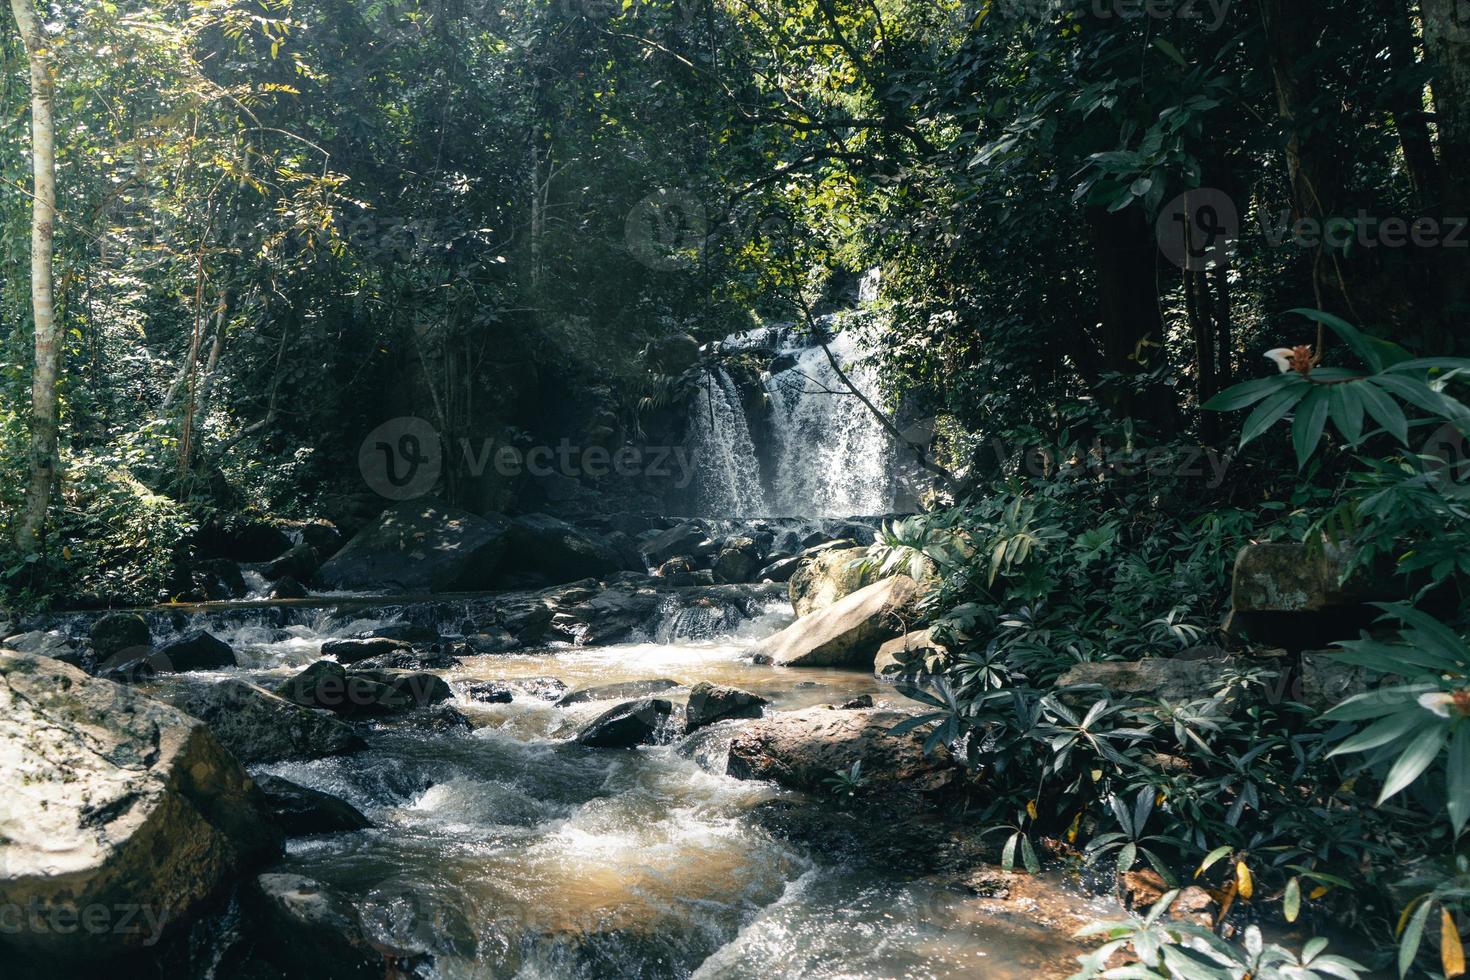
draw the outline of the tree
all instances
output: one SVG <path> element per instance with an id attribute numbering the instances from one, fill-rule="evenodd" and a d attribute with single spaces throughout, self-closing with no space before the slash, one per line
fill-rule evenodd
<path id="1" fill-rule="evenodd" d="M 16 531 L 17 544 L 22 552 L 34 552 L 44 531 L 51 490 L 56 480 L 58 447 L 58 381 L 61 365 L 61 347 L 53 294 L 53 253 L 56 207 L 55 167 L 54 86 L 49 39 L 31 0 L 12 0 L 12 9 L 28 57 L 31 89 L 33 193 L 32 210 L 31 298 L 34 333 L 34 361 L 32 391 L 30 478 L 24 509 Z"/>

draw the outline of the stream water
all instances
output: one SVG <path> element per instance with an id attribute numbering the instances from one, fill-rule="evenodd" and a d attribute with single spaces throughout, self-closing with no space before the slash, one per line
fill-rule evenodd
<path id="1" fill-rule="evenodd" d="M 533 652 L 469 658 L 443 676 L 457 689 L 456 707 L 475 722 L 475 731 L 445 734 L 397 724 L 373 728 L 367 750 L 347 757 L 266 766 L 260 769 L 346 799 L 373 820 L 369 830 L 292 840 L 277 870 L 304 874 L 345 895 L 356 905 L 371 936 L 388 946 L 432 954 L 431 980 L 518 978 L 986 977 L 1027 978 L 1062 975 L 1073 949 L 1062 930 L 872 862 L 791 843 L 768 832 L 754 816 L 759 808 L 788 794 L 766 784 L 739 781 L 724 774 L 729 739 L 741 722 L 722 722 L 687 736 L 670 731 L 665 744 L 629 751 L 594 750 L 571 741 L 578 727 L 614 703 L 596 701 L 559 708 L 549 701 L 519 696 L 510 704 L 484 704 L 463 696 L 467 682 L 555 676 L 571 688 L 664 677 L 681 685 L 661 695 L 679 703 L 699 680 L 735 686 L 767 696 L 775 709 L 798 709 L 868 693 L 897 702 L 870 674 L 829 670 L 786 670 L 751 663 L 749 644 L 790 620 L 776 611 L 714 636 L 706 623 L 695 638 L 670 636 L 603 648 L 553 647 Z M 317 657 L 324 633 L 305 625 L 276 630 L 247 625 L 228 637 L 248 667 L 170 682 L 205 683 L 241 673 L 274 684 Z M 381 622 L 338 618 L 317 625 L 342 636 Z"/>

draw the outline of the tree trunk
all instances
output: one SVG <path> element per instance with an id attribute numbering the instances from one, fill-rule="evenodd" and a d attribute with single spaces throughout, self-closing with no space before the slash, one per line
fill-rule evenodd
<path id="1" fill-rule="evenodd" d="M 1470 213 L 1470 175 L 1464 163 L 1470 156 L 1470 18 L 1459 12 L 1462 5 L 1453 0 L 1421 0 L 1426 50 L 1432 69 L 1432 83 L 1439 141 L 1440 174 L 1442 182 L 1442 214 L 1450 218 L 1462 218 Z M 1460 249 L 1442 249 L 1444 267 L 1440 270 L 1441 286 L 1444 291 L 1445 320 L 1450 327 L 1439 340 L 1438 349 L 1426 353 L 1455 353 L 1452 338 L 1470 301 L 1466 279 L 1466 258 Z"/>
<path id="2" fill-rule="evenodd" d="M 58 406 L 57 387 L 61 364 L 61 338 L 55 314 L 53 278 L 53 253 L 56 206 L 55 166 L 54 87 L 48 39 L 31 0 L 11 0 L 12 10 L 28 56 L 31 83 L 32 149 L 34 179 L 32 229 L 31 285 L 34 332 L 30 477 L 25 504 L 16 531 L 16 543 L 22 552 L 33 553 L 44 536 L 47 513 L 58 470 Z"/>

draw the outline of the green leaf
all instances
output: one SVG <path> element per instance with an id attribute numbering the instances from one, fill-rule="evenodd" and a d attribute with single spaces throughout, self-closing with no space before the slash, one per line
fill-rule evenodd
<path id="1" fill-rule="evenodd" d="M 1364 381 L 1332 386 L 1329 390 L 1331 419 L 1349 446 L 1355 446 L 1363 439 L 1365 404 L 1359 392 L 1359 388 L 1371 388 Z"/>
<path id="2" fill-rule="evenodd" d="M 1413 783 L 1436 759 L 1448 738 L 1448 724 L 1437 724 L 1413 738 L 1386 776 L 1383 788 L 1378 800 L 1380 805 Z M 1430 717 L 1426 711 L 1425 718 Z"/>
<path id="3" fill-rule="evenodd" d="M 1470 726 L 1462 720 L 1456 727 L 1450 741 L 1446 765 L 1447 775 L 1447 808 L 1455 833 L 1460 835 L 1470 818 Z"/>
<path id="4" fill-rule="evenodd" d="M 1293 441 L 1299 469 L 1304 467 L 1320 443 L 1331 406 L 1330 397 L 1326 390 L 1318 388 L 1309 393 L 1298 408 L 1293 427 Z"/>
<path id="5" fill-rule="evenodd" d="M 1341 318 L 1321 310 L 1299 308 L 1289 312 L 1303 316 L 1334 331 L 1375 374 L 1383 370 L 1383 361 L 1379 351 L 1367 336 Z M 1319 356 L 1324 352 L 1318 351 Z"/>
<path id="6" fill-rule="evenodd" d="M 1421 943 L 1426 921 L 1433 905 L 1426 897 L 1408 921 L 1399 940 L 1398 966 L 1401 978 L 1406 976 L 1416 957 Z"/>
<path id="7" fill-rule="evenodd" d="M 1008 840 L 1003 849 L 1001 864 L 1003 870 L 1009 872 L 1014 868 L 1016 850 L 1019 841 L 1023 835 L 1019 832 L 1012 835 Z"/>
<path id="8" fill-rule="evenodd" d="M 1198 878 L 1214 864 L 1223 858 L 1232 853 L 1233 847 L 1229 845 L 1224 845 L 1217 848 L 1210 852 L 1202 862 L 1195 873 L 1195 878 Z"/>
<path id="9" fill-rule="evenodd" d="M 1242 448 L 1263 434 L 1293 410 L 1303 398 L 1311 393 L 1305 385 L 1282 391 L 1268 398 L 1252 412 L 1243 426 L 1240 444 Z"/>
<path id="10" fill-rule="evenodd" d="M 1299 376 L 1289 375 L 1274 375 L 1237 384 L 1217 394 L 1202 407 L 1206 410 L 1224 412 L 1246 408 L 1294 383 L 1299 386 L 1303 384 Z"/>
<path id="11" fill-rule="evenodd" d="M 1188 63 L 1182 53 L 1175 45 L 1163 38 L 1155 36 L 1152 40 L 1152 45 L 1181 67 L 1188 68 Z"/>
<path id="12" fill-rule="evenodd" d="M 1294 923 L 1299 916 L 1301 903 L 1301 894 L 1300 881 L 1298 877 L 1291 877 L 1286 886 L 1283 901 L 1283 913 L 1287 923 Z"/>
<path id="13" fill-rule="evenodd" d="M 1137 856 L 1137 848 L 1136 844 L 1129 842 L 1123 846 L 1120 850 L 1117 861 L 1117 871 L 1120 875 L 1129 871 L 1136 862 Z"/>
<path id="14" fill-rule="evenodd" d="M 1440 394 L 1434 391 L 1424 381 L 1392 374 L 1382 374 L 1369 379 L 1371 383 L 1387 391 L 1401 399 L 1437 417 L 1448 418 L 1452 416 L 1452 410 Z"/>
<path id="15" fill-rule="evenodd" d="M 1023 835 L 1021 838 L 1021 850 L 1023 863 L 1028 873 L 1035 875 L 1040 873 L 1041 867 L 1038 858 L 1028 837 Z"/>
<path id="16" fill-rule="evenodd" d="M 1368 751 L 1393 742 L 1419 726 L 1428 715 L 1416 704 L 1411 708 L 1380 720 L 1358 733 L 1346 739 L 1329 752 L 1329 757 Z"/>
<path id="17" fill-rule="evenodd" d="M 1408 423 L 1404 412 L 1395 401 L 1372 383 L 1359 385 L 1359 394 L 1368 413 L 1401 445 L 1408 446 Z"/>

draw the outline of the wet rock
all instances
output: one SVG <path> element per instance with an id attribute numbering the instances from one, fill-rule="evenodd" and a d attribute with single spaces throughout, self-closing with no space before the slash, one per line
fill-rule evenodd
<path id="1" fill-rule="evenodd" d="M 309 597 L 309 590 L 293 577 L 287 576 L 274 583 L 267 594 L 268 599 L 285 600 L 304 599 Z"/>
<path id="2" fill-rule="evenodd" d="M 677 681 L 665 679 L 649 679 L 623 682 L 580 689 L 561 697 L 556 703 L 559 708 L 575 704 L 596 701 L 641 697 L 651 694 L 660 693 L 680 686 Z"/>
<path id="3" fill-rule="evenodd" d="M 542 514 L 533 514 L 515 518 L 508 526 L 508 564 L 516 573 L 536 575 L 553 584 L 576 581 L 583 578 L 610 575 L 630 567 L 614 545 L 559 519 Z M 641 563 L 631 570 L 643 571 Z"/>
<path id="4" fill-rule="evenodd" d="M 1121 890 L 1127 907 L 1140 915 L 1144 914 L 1172 889 L 1157 872 L 1151 869 L 1129 871 L 1121 876 Z M 1179 921 L 1186 921 L 1208 928 L 1214 927 L 1218 906 L 1214 898 L 1204 889 L 1198 886 L 1189 886 L 1181 889 L 1167 910 L 1169 917 Z"/>
<path id="5" fill-rule="evenodd" d="M 521 641 L 509 631 L 497 627 L 490 631 L 481 632 L 465 636 L 464 643 L 472 653 L 483 655 L 499 654 L 521 649 L 523 645 Z"/>
<path id="6" fill-rule="evenodd" d="M 891 682 L 903 679 L 917 682 L 940 673 L 947 654 L 944 648 L 935 642 L 932 630 L 927 629 L 909 633 L 884 643 L 877 652 L 874 663 L 874 674 L 878 679 Z"/>
<path id="7" fill-rule="evenodd" d="M 191 630 L 175 637 L 150 651 L 139 648 L 131 648 L 123 651 L 99 666 L 99 674 L 110 679 L 125 682 L 160 674 L 233 668 L 238 665 L 230 646 L 204 630 Z"/>
<path id="8" fill-rule="evenodd" d="M 380 701 L 383 705 L 395 709 L 428 706 L 453 699 L 452 689 L 444 679 L 432 673 L 383 670 L 358 670 L 348 671 L 349 682 L 358 679 L 365 679 L 386 688 L 389 693 Z"/>
<path id="9" fill-rule="evenodd" d="M 485 704 L 494 704 L 511 703 L 514 699 L 514 691 L 508 686 L 501 682 L 472 682 L 459 685 L 459 695 L 467 700 Z"/>
<path id="10" fill-rule="evenodd" d="M 852 710 L 869 709 L 874 707 L 874 697 L 870 694 L 866 694 L 851 699 L 834 706 L 836 710 Z"/>
<path id="11" fill-rule="evenodd" d="M 676 556 L 660 564 L 656 569 L 654 573 L 656 577 L 672 579 L 687 575 L 692 581 L 692 574 L 694 570 L 694 562 L 691 556 Z"/>
<path id="12" fill-rule="evenodd" d="M 545 701 L 557 701 L 566 693 L 568 685 L 556 677 L 532 677 L 483 682 L 470 682 L 462 686 L 466 698 L 487 703 L 503 703 L 514 698 L 524 697 Z"/>
<path id="13" fill-rule="evenodd" d="M 258 934 L 256 946 L 260 955 L 289 977 L 310 980 L 329 977 L 338 980 L 379 980 L 394 973 L 398 959 L 368 940 L 357 912 L 350 901 L 312 880 L 293 874 L 267 874 L 259 876 L 242 894 L 242 904 L 255 923 Z"/>
<path id="14" fill-rule="evenodd" d="M 270 561 L 288 550 L 293 543 L 289 532 L 278 523 L 268 520 L 238 516 L 209 524 L 201 529 L 195 540 L 195 553 L 201 559 L 225 560 L 234 563 L 256 563 Z"/>
<path id="15" fill-rule="evenodd" d="M 313 664 L 278 687 L 275 692 L 278 696 L 303 707 L 325 710 L 348 717 L 368 717 L 385 715 L 397 709 L 390 701 L 389 688 L 365 676 L 349 676 L 341 665 L 328 660 L 321 660 Z"/>
<path id="16" fill-rule="evenodd" d="M 242 870 L 280 854 L 281 842 L 250 779 L 202 722 L 166 705 L 48 658 L 0 652 L 0 907 L 36 909 L 39 921 L 87 907 L 142 910 L 148 914 L 107 922 L 109 928 L 33 929 L 25 923 L 5 937 L 7 947 L 47 958 L 54 965 L 113 957 L 158 940 L 155 929 L 185 922 Z"/>
<path id="17" fill-rule="evenodd" d="M 225 559 L 207 559 L 193 563 L 189 569 L 189 578 L 195 597 L 205 601 L 227 601 L 241 598 L 247 595 L 249 590 L 238 563 Z"/>
<path id="18" fill-rule="evenodd" d="M 357 535 L 317 572 L 317 579 L 326 589 L 418 593 L 489 589 L 496 579 L 508 539 L 508 524 L 500 518 L 481 518 L 429 497 L 403 503 L 382 513 L 375 522 Z"/>
<path id="19" fill-rule="evenodd" d="M 924 731 L 893 737 L 888 731 L 911 716 L 900 712 L 880 709 L 838 710 L 820 707 L 802 711 L 773 713 L 740 729 L 731 741 L 727 773 L 738 779 L 773 781 L 788 788 L 809 791 L 823 791 L 825 781 L 861 760 L 866 789 L 879 796 L 890 790 L 936 791 L 956 783 L 962 772 L 944 750 L 927 756 L 923 751 Z"/>
<path id="20" fill-rule="evenodd" d="M 242 762 L 249 764 L 266 763 L 292 759 L 312 759 L 354 752 L 366 747 L 364 741 L 351 727 L 330 715 L 309 709 L 239 679 L 228 679 L 215 684 L 193 684 L 172 692 L 168 699 L 179 709 L 204 722 L 220 743 Z"/>
<path id="21" fill-rule="evenodd" d="M 761 566 L 763 551 L 754 539 L 746 535 L 729 539 L 725 542 L 713 563 L 712 568 L 716 582 L 725 583 L 740 583 L 752 581 Z"/>
<path id="22" fill-rule="evenodd" d="M 438 735 L 460 735 L 472 732 L 475 727 L 472 721 L 456 708 L 447 704 L 437 704 L 423 711 L 415 712 L 407 716 L 408 723 L 416 729 Z"/>
<path id="23" fill-rule="evenodd" d="M 359 639 L 385 639 L 397 641 L 402 644 L 411 646 L 432 644 L 438 642 L 440 638 L 437 628 L 416 623 L 402 622 L 386 624 L 358 634 Z"/>
<path id="24" fill-rule="evenodd" d="M 578 645 L 600 646 L 624 640 L 647 623 L 658 613 L 661 603 L 660 595 L 652 589 L 640 589 L 635 591 L 611 590 L 596 592 L 586 601 L 567 607 L 558 607 L 552 618 L 552 630 Z"/>
<path id="25" fill-rule="evenodd" d="M 853 667 L 871 670 L 879 647 L 885 642 L 903 633 L 902 617 L 917 595 L 918 585 L 908 576 L 897 576 L 879 581 L 797 621 L 789 627 L 759 644 L 755 652 L 782 666 Z"/>
<path id="26" fill-rule="evenodd" d="M 805 561 L 800 556 L 784 556 L 772 561 L 755 574 L 755 581 L 788 582 Z"/>
<path id="27" fill-rule="evenodd" d="M 448 652 L 422 651 L 405 648 L 400 648 L 390 653 L 362 660 L 353 665 L 354 670 L 388 670 L 405 671 L 450 670 L 458 667 L 460 663 L 458 656 Z"/>
<path id="28" fill-rule="evenodd" d="M 734 688 L 713 685 L 708 682 L 701 682 L 691 690 L 686 711 L 686 732 L 691 732 L 699 728 L 725 719 L 742 718 L 759 718 L 769 701 L 756 695 Z"/>
<path id="29" fill-rule="evenodd" d="M 281 522 L 279 526 L 292 537 L 298 537 L 301 541 L 315 549 L 321 556 L 331 556 L 343 545 L 343 536 L 340 530 L 329 521 L 322 519 L 307 520 Z"/>
<path id="30" fill-rule="evenodd" d="M 666 700 L 648 698 L 619 705 L 602 714 L 579 733 L 576 740 L 581 745 L 596 748 L 630 748 L 653 741 L 661 726 L 667 721 L 673 710 L 673 704 Z"/>
<path id="31" fill-rule="evenodd" d="M 865 564 L 868 550 L 861 548 L 829 549 L 803 562 L 789 579 L 789 594 L 797 616 L 801 617 L 832 605 L 841 599 L 877 581 L 877 570 Z"/>
<path id="32" fill-rule="evenodd" d="M 94 653 L 99 661 L 105 661 L 130 648 L 151 648 L 152 640 L 149 628 L 142 616 L 132 613 L 113 613 L 101 617 L 92 624 L 89 634 Z"/>
<path id="33" fill-rule="evenodd" d="M 640 551 L 650 567 L 658 567 L 673 558 L 680 556 L 692 556 L 695 550 L 706 538 L 706 531 L 700 524 L 691 522 L 677 525 L 673 528 L 650 535 L 641 542 Z"/>
<path id="34" fill-rule="evenodd" d="M 1234 666 L 1230 660 L 1212 661 L 1155 658 L 1132 662 L 1099 662 L 1078 664 L 1063 674 L 1057 681 L 1058 687 L 1099 685 L 1115 698 L 1138 698 L 1148 700 L 1164 700 L 1174 703 L 1210 698 L 1215 692 L 1224 674 Z"/>
<path id="35" fill-rule="evenodd" d="M 353 806 L 338 797 L 303 786 L 274 775 L 262 775 L 255 779 L 278 826 L 288 837 L 295 837 L 355 831 L 372 827 L 371 821 Z"/>
<path id="36" fill-rule="evenodd" d="M 260 570 L 267 579 L 274 581 L 288 576 L 300 580 L 310 579 L 316 573 L 322 562 L 315 548 L 305 542 L 293 546 L 282 555 L 263 565 Z"/>
<path id="37" fill-rule="evenodd" d="M 4 647 L 16 652 L 45 657 L 76 667 L 83 667 L 87 658 L 66 635 L 58 631 L 32 631 L 11 636 L 4 641 Z M 147 641 L 143 644 L 146 650 Z"/>
<path id="38" fill-rule="evenodd" d="M 321 649 L 322 656 L 335 658 L 339 664 L 350 665 L 372 658 L 386 656 L 406 648 L 407 644 L 395 639 L 380 637 L 376 638 L 353 638 L 328 640 L 323 643 Z"/>

